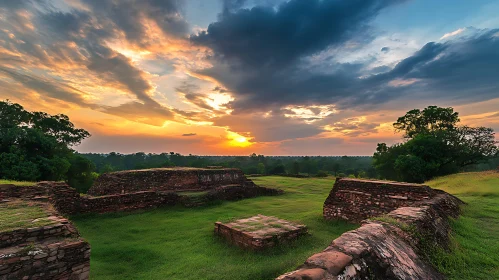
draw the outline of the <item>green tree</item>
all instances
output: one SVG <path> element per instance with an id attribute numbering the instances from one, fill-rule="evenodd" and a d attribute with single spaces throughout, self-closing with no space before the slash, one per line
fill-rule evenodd
<path id="1" fill-rule="evenodd" d="M 257 169 L 257 173 L 260 174 L 265 174 L 265 172 L 266 168 L 264 164 L 260 162 L 259 164 L 258 162 Z"/>
<path id="2" fill-rule="evenodd" d="M 459 121 L 458 113 L 454 112 L 453 108 L 443 108 L 435 106 L 430 106 L 422 110 L 414 109 L 408 112 L 403 116 L 398 118 L 397 121 L 393 125 L 397 132 L 404 132 L 404 138 L 412 138 L 419 134 L 430 134 L 435 132 L 439 132 L 443 130 L 451 130 L 455 129 L 456 125 Z"/>
<path id="3" fill-rule="evenodd" d="M 492 128 L 459 126 L 458 113 L 451 108 L 442 108 L 431 106 L 422 111 L 418 110 L 411 110 L 394 124 L 395 129 L 404 133 L 407 142 L 389 147 L 384 143 L 379 143 L 373 158 L 374 165 L 381 177 L 389 179 L 413 182 L 422 182 L 433 177 L 454 173 L 469 165 L 473 165 L 489 159 L 498 155 L 498 149 Z"/>
<path id="4" fill-rule="evenodd" d="M 75 128 L 66 115 L 57 115 L 53 116 L 43 112 L 27 112 L 21 105 L 8 101 L 0 101 L 0 178 L 15 180 L 26 180 L 30 181 L 45 180 L 66 180 L 71 181 L 74 173 L 70 172 L 72 165 L 71 161 L 74 157 L 74 152 L 70 147 L 78 144 L 84 139 L 90 136 L 88 132 L 82 129 Z"/>
<path id="5" fill-rule="evenodd" d="M 300 165 L 298 161 L 294 161 L 292 165 L 291 174 L 297 175 L 298 173 L 299 175 L 300 169 Z"/>

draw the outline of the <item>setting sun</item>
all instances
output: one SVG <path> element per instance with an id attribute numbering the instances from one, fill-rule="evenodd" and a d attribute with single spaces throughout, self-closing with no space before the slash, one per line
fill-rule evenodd
<path id="1" fill-rule="evenodd" d="M 249 142 L 248 138 L 233 132 L 228 132 L 228 134 L 227 138 L 229 141 L 230 146 L 241 147 L 247 147 L 252 145 L 254 143 Z"/>

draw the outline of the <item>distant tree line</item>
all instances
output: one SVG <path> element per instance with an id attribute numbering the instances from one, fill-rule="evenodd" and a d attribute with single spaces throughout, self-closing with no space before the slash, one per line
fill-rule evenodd
<path id="1" fill-rule="evenodd" d="M 124 170 L 178 166 L 197 167 L 218 166 L 236 168 L 240 168 L 245 174 L 278 175 L 325 176 L 331 175 L 338 176 L 363 177 L 377 177 L 376 171 L 372 165 L 372 157 L 351 157 L 347 156 L 337 157 L 305 156 L 270 156 L 258 155 L 254 153 L 248 156 L 210 156 L 182 155 L 174 152 L 158 154 L 146 154 L 141 152 L 132 154 L 120 154 L 115 152 L 107 154 L 81 154 L 94 163 L 97 173 L 103 173 Z"/>
<path id="2" fill-rule="evenodd" d="M 85 192 L 99 174 L 115 171 L 176 166 L 197 167 L 217 166 L 239 168 L 246 174 L 326 177 L 330 175 L 341 177 L 374 178 L 413 182 L 423 182 L 434 177 L 464 171 L 478 171 L 496 169 L 499 165 L 499 152 L 492 128 L 460 126 L 458 114 L 451 108 L 443 108 L 431 106 L 421 110 L 415 109 L 408 112 L 393 124 L 396 130 L 404 133 L 404 142 L 390 146 L 380 142 L 373 157 L 269 156 L 253 154 L 246 156 L 211 156 L 183 155 L 174 152 L 157 154 L 147 154 L 143 153 L 127 154 L 112 153 L 106 154 L 79 154 L 72 149 L 90 135 L 86 130 L 75 127 L 66 115 L 52 115 L 42 112 L 28 112 L 21 105 L 7 101 L 0 101 L 0 178 L 19 181 L 64 180 L 81 192 Z"/>

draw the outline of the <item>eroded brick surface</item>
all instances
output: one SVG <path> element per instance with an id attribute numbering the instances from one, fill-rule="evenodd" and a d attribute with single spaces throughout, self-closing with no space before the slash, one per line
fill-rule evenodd
<path id="1" fill-rule="evenodd" d="M 350 221 L 356 221 L 362 218 L 385 214 L 382 218 L 363 220 L 360 228 L 345 233 L 333 241 L 325 250 L 310 257 L 298 270 L 279 276 L 277 280 L 292 279 L 417 279 L 423 280 L 430 279 L 444 279 L 444 276 L 427 263 L 422 252 L 425 248 L 436 247 L 447 248 L 449 244 L 450 227 L 449 218 L 459 216 L 461 202 L 458 198 L 439 190 L 434 190 L 422 185 L 402 184 L 394 184 L 390 182 L 345 180 L 341 184 L 336 183 L 334 188 L 325 204 L 325 218 L 343 218 Z M 371 204 L 367 203 L 369 211 L 373 209 L 372 203 L 394 199 L 393 195 L 397 201 L 388 203 L 372 212 L 362 211 L 359 204 L 349 208 L 347 199 L 352 198 L 355 203 L 366 203 L 369 196 Z M 341 211 L 326 212 L 326 206 L 333 208 L 338 206 Z M 352 196 L 338 195 L 343 190 L 354 192 Z M 329 215 L 331 213 L 341 213 L 345 216 Z"/>
<path id="2" fill-rule="evenodd" d="M 223 237 L 231 243 L 243 248 L 258 250 L 275 246 L 278 244 L 292 241 L 307 233 L 307 226 L 291 222 L 274 217 L 261 215 L 260 215 L 227 223 L 215 222 L 215 234 Z"/>
<path id="3" fill-rule="evenodd" d="M 23 225 L 11 230 L 6 229 L 0 232 L 0 279 L 71 279 L 84 280 L 89 278 L 90 262 L 90 245 L 85 241 L 81 239 L 77 230 L 69 221 L 51 210 L 46 217 L 37 218 L 31 221 L 27 219 Z M 31 207 L 39 207 L 44 210 L 49 211 L 50 207 L 42 202 L 38 202 Z M 35 226 L 40 219 L 44 219 L 45 226 Z M 20 207 L 18 211 L 24 211 Z"/>
<path id="4" fill-rule="evenodd" d="M 359 222 L 364 219 L 384 214 L 404 206 L 413 206 L 418 205 L 423 201 L 434 197 L 438 193 L 426 185 L 414 184 L 386 181 L 351 179 L 349 178 L 338 178 L 324 204 L 323 214 L 326 219 L 341 219 L 353 222 Z"/>
<path id="5" fill-rule="evenodd" d="M 123 171 L 107 173 L 100 176 L 95 181 L 93 186 L 89 189 L 88 194 L 96 196 L 107 195 L 130 193 L 140 191 L 160 190 L 161 191 L 189 191 L 209 190 L 220 186 L 234 184 L 242 184 L 247 180 L 244 174 L 240 169 L 230 168 L 222 168 L 218 169 L 206 168 L 183 168 L 162 168 L 138 170 Z"/>

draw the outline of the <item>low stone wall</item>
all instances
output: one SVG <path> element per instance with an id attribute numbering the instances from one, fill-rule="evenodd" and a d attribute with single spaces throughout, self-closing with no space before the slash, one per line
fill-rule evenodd
<path id="1" fill-rule="evenodd" d="M 45 189 L 34 186 L 19 186 L 11 184 L 0 184 L 0 202 L 7 199 L 17 198 L 28 199 L 33 199 L 46 198 L 47 193 Z"/>
<path id="2" fill-rule="evenodd" d="M 41 227 L 27 228 L 19 229 L 0 233 L 0 248 L 3 248 L 18 245 L 27 245 L 31 243 L 36 243 L 51 238 L 57 238 L 74 236 L 77 232 L 76 228 L 66 219 L 56 216 L 52 216 L 47 218 L 51 220 L 55 223 L 53 224 Z"/>
<path id="3" fill-rule="evenodd" d="M 170 192 L 145 191 L 126 194 L 101 196 L 97 197 L 87 196 L 82 196 L 73 188 L 64 183 L 48 182 L 44 182 L 39 184 L 48 190 L 51 202 L 58 211 L 65 214 L 92 213 L 96 213 L 113 212 L 149 208 L 153 208 L 165 205 L 174 205 L 179 201 L 180 197 L 176 193 Z"/>
<path id="4" fill-rule="evenodd" d="M 323 214 L 326 219 L 341 219 L 353 222 L 358 222 L 369 217 L 378 216 L 404 206 L 411 206 L 416 205 L 422 201 L 432 198 L 437 194 L 434 190 L 429 187 L 424 185 L 384 181 L 351 179 L 349 178 L 337 178 L 334 186 L 324 204 Z"/>
<path id="5" fill-rule="evenodd" d="M 311 280 L 328 279 L 444 279 L 443 275 L 424 260 L 425 250 L 439 246 L 444 248 L 448 247 L 450 230 L 449 217 L 457 217 L 462 201 L 444 192 L 437 191 L 432 199 L 426 200 L 416 207 L 401 207 L 378 219 L 364 221 L 360 228 L 345 233 L 336 239 L 323 251 L 312 256 L 298 269 L 292 272 L 279 276 L 277 280 L 290 280 L 307 279 Z"/>
<path id="6" fill-rule="evenodd" d="M 63 240 L 63 241 L 47 244 L 36 244 L 36 246 L 28 250 L 24 248 L 18 248 L 14 251 L 6 251 L 0 250 L 0 279 L 39 279 L 56 280 L 69 279 L 82 280 L 89 279 L 90 265 L 90 245 L 86 242 L 82 240 Z"/>
<path id="7" fill-rule="evenodd" d="M 25 227 L 0 232 L 0 279 L 72 279 L 85 280 L 89 278 L 90 260 L 90 246 L 86 241 L 82 240 L 76 228 L 66 219 L 60 216 L 45 202 L 30 203 L 30 207 L 38 207 L 45 212 L 46 216 L 40 213 L 39 218 L 33 218 L 32 223 L 27 222 L 23 223 Z M 44 226 L 28 227 L 35 224 L 40 221 Z M 13 201 L 9 203 L 15 204 L 19 201 Z M 25 208 L 19 208 L 18 211 L 22 211 Z M 8 199 L 16 200 L 10 197 Z"/>
<path id="8" fill-rule="evenodd" d="M 178 191 L 201 190 L 209 190 L 224 185 L 237 184 L 241 184 L 246 181 L 246 177 L 240 169 L 227 168 L 223 169 L 182 168 L 159 168 L 157 169 L 134 170 L 128 171 L 122 171 L 103 174 L 96 179 L 93 186 L 89 189 L 88 194 L 96 196 L 116 194 L 132 193 L 132 192 L 153 190 L 160 191 Z"/>

